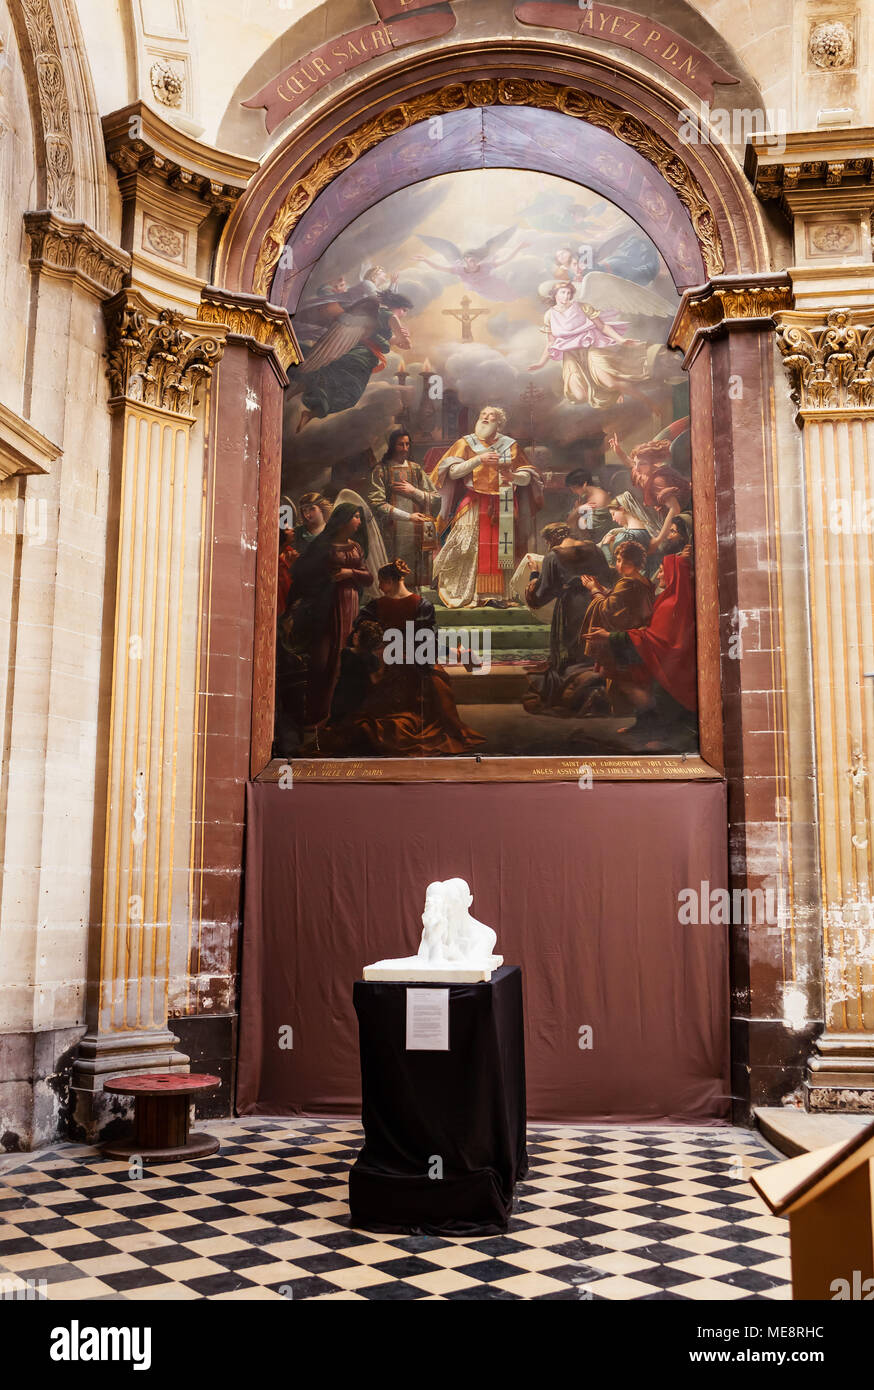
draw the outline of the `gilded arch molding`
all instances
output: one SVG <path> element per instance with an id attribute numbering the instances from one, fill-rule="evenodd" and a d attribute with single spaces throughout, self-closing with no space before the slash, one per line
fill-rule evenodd
<path id="1" fill-rule="evenodd" d="M 231 292 L 269 294 L 271 274 L 284 239 L 332 179 L 381 141 L 431 116 L 490 106 L 537 106 L 590 123 L 637 149 L 688 212 L 690 229 L 699 240 L 706 274 L 757 275 L 769 272 L 772 262 L 771 233 L 735 152 L 715 136 L 690 145 L 679 139 L 683 97 L 643 69 L 570 42 L 499 36 L 438 46 L 427 52 L 396 58 L 323 94 L 298 111 L 277 144 L 263 150 L 260 168 L 229 218 L 217 251 L 213 283 Z"/>
<path id="2" fill-rule="evenodd" d="M 645 157 L 672 188 L 688 212 L 709 276 L 718 275 L 726 268 L 722 242 L 710 204 L 697 177 L 673 148 L 644 122 L 607 99 L 579 89 L 546 80 L 516 77 L 504 79 L 492 78 L 453 83 L 391 106 L 339 140 L 291 185 L 262 240 L 255 262 L 253 292 L 267 296 L 284 243 L 306 210 L 338 174 L 383 140 L 429 118 L 464 109 L 497 105 L 538 107 L 579 119 L 608 132 Z"/>

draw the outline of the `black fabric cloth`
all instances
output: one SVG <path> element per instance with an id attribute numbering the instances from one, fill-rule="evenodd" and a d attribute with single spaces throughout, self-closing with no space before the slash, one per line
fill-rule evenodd
<path id="1" fill-rule="evenodd" d="M 522 969 L 504 966 L 486 983 L 449 985 L 449 1051 L 406 1051 L 406 989 L 435 986 L 388 982 L 355 982 L 353 999 L 359 1026 L 365 1143 L 349 1176 L 351 1226 L 376 1231 L 462 1236 L 505 1232 L 511 1215 L 514 1185 L 527 1171 Z M 440 1159 L 443 1176 L 429 1176 Z"/>

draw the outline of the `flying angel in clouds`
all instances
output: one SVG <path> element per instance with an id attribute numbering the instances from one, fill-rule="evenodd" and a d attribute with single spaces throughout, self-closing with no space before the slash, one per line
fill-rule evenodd
<path id="1" fill-rule="evenodd" d="M 443 238 L 419 234 L 420 239 L 443 257 L 441 262 L 424 255 L 415 258 L 436 271 L 457 278 L 467 288 L 487 299 L 502 302 L 510 302 L 520 297 L 506 280 L 494 273 L 501 266 L 506 264 L 528 246 L 529 242 L 523 242 L 499 254 L 516 233 L 514 226 L 497 234 L 478 247 L 463 251 L 455 243 Z"/>
<path id="2" fill-rule="evenodd" d="M 663 350 L 659 334 L 652 331 L 653 319 L 662 325 L 673 317 L 675 307 L 656 292 L 603 272 L 590 272 L 578 288 L 572 281 L 547 282 L 539 288 L 547 304 L 542 331 L 547 339 L 541 358 L 527 369 L 536 372 L 553 360 L 562 364 L 564 398 L 573 403 L 601 408 L 622 403 L 626 396 L 641 401 L 655 415 L 659 409 L 640 387 L 650 379 L 654 358 Z M 642 331 L 643 337 L 631 336 Z"/>
<path id="3" fill-rule="evenodd" d="M 412 340 L 401 322 L 401 316 L 414 307 L 412 301 L 393 290 L 394 279 L 381 266 L 373 265 L 358 285 L 341 290 L 326 285 L 304 310 L 310 334 L 318 334 L 322 323 L 328 325 L 313 341 L 302 362 L 291 374 L 290 395 L 302 397 L 302 407 L 297 428 L 298 433 L 314 418 L 323 418 L 355 406 L 363 395 L 373 375 L 385 369 L 386 355 L 394 345 L 409 349 Z"/>

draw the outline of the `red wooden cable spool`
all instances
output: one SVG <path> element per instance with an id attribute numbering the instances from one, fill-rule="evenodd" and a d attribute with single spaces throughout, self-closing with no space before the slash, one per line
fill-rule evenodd
<path id="1" fill-rule="evenodd" d="M 134 1097 L 134 1134 L 129 1140 L 110 1140 L 102 1145 L 103 1155 L 127 1160 L 137 1155 L 152 1164 L 204 1157 L 217 1151 L 220 1147 L 218 1139 L 205 1132 L 190 1133 L 190 1104 L 192 1096 L 218 1089 L 221 1083 L 218 1077 L 208 1074 L 174 1073 L 144 1073 L 114 1078 L 104 1083 L 104 1091 Z"/>

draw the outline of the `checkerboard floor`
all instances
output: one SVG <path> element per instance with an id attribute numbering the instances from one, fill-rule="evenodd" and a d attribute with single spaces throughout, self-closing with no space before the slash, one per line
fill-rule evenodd
<path id="1" fill-rule="evenodd" d="M 28 1287 L 60 1300 L 415 1299 L 671 1299 L 724 1300 L 790 1298 L 788 1223 L 769 1214 L 747 1181 L 749 1170 L 775 1159 L 758 1135 L 745 1130 L 679 1127 L 529 1126 L 530 1174 L 519 1186 L 509 1234 L 477 1239 L 381 1236 L 349 1228 L 346 1175 L 363 1139 L 360 1125 L 346 1120 L 242 1120 L 204 1125 L 221 1139 L 221 1152 L 202 1161 L 161 1166 L 132 1179 L 123 1165 L 83 1146 L 63 1145 L 0 1173 L 0 1285 L 8 1298 L 15 1287 Z"/>

